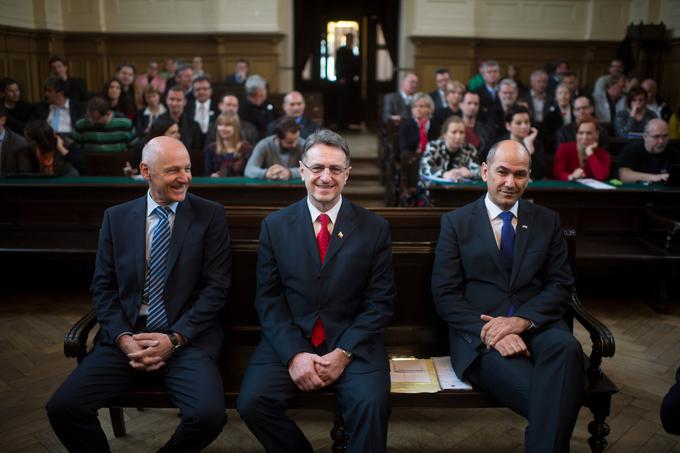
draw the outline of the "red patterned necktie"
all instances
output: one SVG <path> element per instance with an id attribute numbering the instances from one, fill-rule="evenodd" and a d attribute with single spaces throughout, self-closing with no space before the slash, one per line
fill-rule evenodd
<path id="1" fill-rule="evenodd" d="M 422 154 L 425 150 L 427 143 L 428 139 L 427 138 L 427 130 L 426 126 L 428 122 L 428 119 L 418 120 L 418 123 L 420 132 L 419 153 L 421 153 Z"/>
<path id="2" fill-rule="evenodd" d="M 321 226 L 320 230 L 317 236 L 317 245 L 321 263 L 323 263 L 328 247 L 330 239 L 330 234 L 328 227 L 330 220 L 329 216 L 323 212 L 317 219 Z M 318 318 L 313 327 L 311 337 L 312 346 L 317 347 L 326 340 L 325 330 L 321 318 Z"/>

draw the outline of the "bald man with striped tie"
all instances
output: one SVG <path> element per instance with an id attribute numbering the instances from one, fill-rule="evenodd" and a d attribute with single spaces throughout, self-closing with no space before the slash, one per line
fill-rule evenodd
<path id="1" fill-rule="evenodd" d="M 91 290 L 97 320 L 100 326 L 92 349 L 47 403 L 46 410 L 55 433 L 69 451 L 88 452 L 109 452 L 108 440 L 97 419 L 97 410 L 128 389 L 135 381 L 152 374 L 163 380 L 170 397 L 181 413 L 181 421 L 172 437 L 159 451 L 168 452 L 190 452 L 202 450 L 219 435 L 226 421 L 221 377 L 216 363 L 224 339 L 217 315 L 226 302 L 230 287 L 231 261 L 229 234 L 222 206 L 187 193 L 191 180 L 191 164 L 188 152 L 180 141 L 169 137 L 158 137 L 149 142 L 143 149 L 140 173 L 148 182 L 149 190 L 145 196 L 109 209 L 104 214 Z"/>

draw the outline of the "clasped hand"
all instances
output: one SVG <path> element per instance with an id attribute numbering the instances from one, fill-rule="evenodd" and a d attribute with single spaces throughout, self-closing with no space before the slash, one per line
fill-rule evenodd
<path id="1" fill-rule="evenodd" d="M 336 349 L 323 356 L 304 352 L 296 354 L 289 363 L 288 368 L 291 378 L 296 385 L 303 391 L 310 391 L 319 389 L 330 385 L 339 378 L 350 361 L 340 349 Z"/>
<path id="2" fill-rule="evenodd" d="M 154 371 L 163 367 L 174 352 L 174 348 L 166 334 L 154 332 L 155 333 L 141 333 L 133 335 L 124 335 L 118 339 L 118 347 L 125 353 L 129 360 L 129 364 L 132 368 L 143 371 Z"/>
<path id="3" fill-rule="evenodd" d="M 504 357 L 509 357 L 521 355 L 529 357 L 530 353 L 524 341 L 520 335 L 529 328 L 530 322 L 524 318 L 518 317 L 494 317 L 482 314 L 481 319 L 486 322 L 481 331 L 480 336 L 481 340 L 489 349 L 494 348 Z"/>

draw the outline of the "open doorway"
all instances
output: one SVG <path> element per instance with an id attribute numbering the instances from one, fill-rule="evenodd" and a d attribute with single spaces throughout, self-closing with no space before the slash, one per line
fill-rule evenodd
<path id="1" fill-rule="evenodd" d="M 361 2 L 353 1 L 330 5 L 308 0 L 295 0 L 295 87 L 304 93 L 321 92 L 324 99 L 324 121 L 326 126 L 339 130 L 355 129 L 361 127 L 376 128 L 378 123 L 378 101 L 384 93 L 393 91 L 397 67 L 396 60 L 397 50 L 398 0 L 386 0 L 374 2 Z"/>

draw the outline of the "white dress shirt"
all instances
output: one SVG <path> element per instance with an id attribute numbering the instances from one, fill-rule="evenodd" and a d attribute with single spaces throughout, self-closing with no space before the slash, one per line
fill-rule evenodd
<path id="1" fill-rule="evenodd" d="M 73 130 L 70 114 L 70 99 L 67 98 L 63 106 L 58 106 L 54 104 L 49 104 L 49 115 L 48 113 L 47 121 L 53 128 L 56 133 L 71 133 Z"/>
<path id="2" fill-rule="evenodd" d="M 202 133 L 206 134 L 209 126 L 210 118 L 210 107 L 211 99 L 209 99 L 202 103 L 196 99 L 195 106 L 195 114 L 194 119 L 199 125 Z"/>
<path id="3" fill-rule="evenodd" d="M 313 224 L 315 234 L 315 238 L 317 236 L 321 228 L 321 224 L 318 220 L 319 215 L 322 214 L 312 203 L 309 196 L 307 198 L 307 204 L 310 212 L 311 220 Z M 334 226 L 342 203 L 342 195 L 334 207 L 324 213 L 330 217 L 330 222 L 328 226 L 329 231 L 332 235 Z"/>
<path id="4" fill-rule="evenodd" d="M 504 211 L 490 200 L 488 192 L 487 193 L 484 200 L 486 208 L 496 241 L 498 249 L 500 250 L 501 232 L 503 221 L 499 216 Z M 518 200 L 509 211 L 513 213 L 512 225 L 516 232 L 517 224 Z"/>

